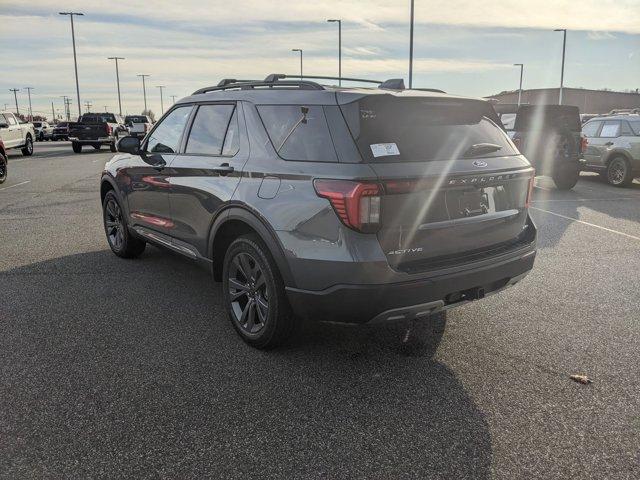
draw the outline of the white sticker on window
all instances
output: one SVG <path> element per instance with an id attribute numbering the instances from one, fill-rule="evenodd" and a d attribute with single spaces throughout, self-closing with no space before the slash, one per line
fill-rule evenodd
<path id="1" fill-rule="evenodd" d="M 378 144 L 371 144 L 370 147 L 372 151 L 374 157 L 400 155 L 399 149 L 395 143 L 382 143 Z"/>

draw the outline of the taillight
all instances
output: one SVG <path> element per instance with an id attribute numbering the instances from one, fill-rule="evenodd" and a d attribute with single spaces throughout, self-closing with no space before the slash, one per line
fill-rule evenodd
<path id="1" fill-rule="evenodd" d="M 146 122 L 144 125 L 144 131 L 146 134 L 147 130 L 148 132 L 149 126 Z"/>
<path id="2" fill-rule="evenodd" d="M 517 149 L 520 150 L 521 148 L 521 139 L 519 138 L 513 138 L 512 140 Z"/>
<path id="3" fill-rule="evenodd" d="M 111 135 L 113 131 L 112 127 L 108 124 L 106 124 L 106 131 L 108 136 L 110 136 Z"/>
<path id="4" fill-rule="evenodd" d="M 525 205 L 525 208 L 529 208 L 531 205 L 531 201 L 533 193 L 535 178 L 535 171 L 534 171 L 529 181 L 528 189 L 527 194 Z"/>
<path id="5" fill-rule="evenodd" d="M 366 233 L 376 232 L 380 225 L 381 213 L 380 208 L 382 191 L 380 185 L 376 183 L 340 180 L 316 179 L 313 184 L 318 196 L 328 199 L 341 221 L 348 227 Z"/>
<path id="6" fill-rule="evenodd" d="M 581 136 L 580 149 L 580 153 L 584 153 L 586 151 L 588 144 L 588 138 L 585 136 Z"/>

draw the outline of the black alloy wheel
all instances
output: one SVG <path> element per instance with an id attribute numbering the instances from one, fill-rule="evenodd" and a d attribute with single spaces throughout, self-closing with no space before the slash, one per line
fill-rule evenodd
<path id="1" fill-rule="evenodd" d="M 229 293 L 233 315 L 239 327 L 250 334 L 255 334 L 265 327 L 269 312 L 269 296 L 263 272 L 259 264 L 251 254 L 243 252 L 235 255 L 232 260 L 228 276 Z"/>

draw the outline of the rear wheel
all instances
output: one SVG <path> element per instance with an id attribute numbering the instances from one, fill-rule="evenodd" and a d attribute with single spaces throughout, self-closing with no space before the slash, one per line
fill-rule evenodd
<path id="1" fill-rule="evenodd" d="M 81 153 L 82 151 L 82 144 L 81 144 L 77 142 L 72 142 L 72 146 L 73 152 L 77 153 Z"/>
<path id="2" fill-rule="evenodd" d="M 276 265 L 267 248 L 256 235 L 244 235 L 235 240 L 228 248 L 223 262 L 223 294 L 228 316 L 234 328 L 245 342 L 257 348 L 268 349 L 284 343 L 291 335 L 294 325 L 294 319 L 284 289 L 284 284 Z"/>
<path id="3" fill-rule="evenodd" d="M 103 219 L 105 231 L 110 248 L 116 255 L 125 258 L 133 258 L 139 256 L 144 250 L 146 246 L 146 242 L 132 236 L 128 229 L 121 206 L 114 191 L 110 190 L 105 196 L 103 203 Z"/>
<path id="4" fill-rule="evenodd" d="M 44 141 L 44 135 L 42 132 L 38 135 L 38 139 L 36 140 L 40 141 Z"/>
<path id="5" fill-rule="evenodd" d="M 620 187 L 625 187 L 631 184 L 633 180 L 633 177 L 629 163 L 626 158 L 618 156 L 612 159 L 607 166 L 606 177 L 609 184 Z"/>
<path id="6" fill-rule="evenodd" d="M 33 141 L 30 135 L 27 135 L 24 147 L 21 150 L 23 156 L 31 156 L 33 153 Z"/>
<path id="7" fill-rule="evenodd" d="M 4 183 L 7 177 L 7 158 L 1 151 L 0 153 L 0 184 Z"/>

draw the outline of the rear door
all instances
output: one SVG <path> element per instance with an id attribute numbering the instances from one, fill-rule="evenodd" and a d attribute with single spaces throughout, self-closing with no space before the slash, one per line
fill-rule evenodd
<path id="1" fill-rule="evenodd" d="M 583 153 L 583 157 L 588 165 L 593 166 L 602 165 L 601 159 L 602 153 L 599 146 L 601 142 L 598 138 L 598 134 L 602 126 L 603 122 L 598 120 L 593 120 L 588 122 L 583 126 L 582 131 L 587 140 L 587 144 Z"/>
<path id="2" fill-rule="evenodd" d="M 207 103 L 198 106 L 180 152 L 172 161 L 168 180 L 170 184 L 169 197 L 172 221 L 174 225 L 172 233 L 175 246 L 181 249 L 191 250 L 194 255 L 206 256 L 208 244 L 208 235 L 212 220 L 219 209 L 231 199 L 240 180 L 243 167 L 248 157 L 248 145 L 245 132 L 241 103 Z"/>
<path id="3" fill-rule="evenodd" d="M 591 151 L 593 156 L 592 163 L 593 166 L 605 168 L 609 151 L 614 147 L 616 141 L 620 134 L 620 121 L 616 120 L 603 121 L 596 137 L 588 140 Z"/>
<path id="4" fill-rule="evenodd" d="M 491 106 L 485 102 L 467 99 L 418 97 L 402 98 L 392 95 L 370 95 L 340 107 L 363 158 L 378 175 L 384 188 L 381 207 L 382 223 L 378 238 L 390 264 L 401 270 L 414 271 L 453 264 L 471 256 L 516 244 L 526 235 L 527 223 L 526 201 L 533 172 L 528 162 L 519 153 L 502 128 L 498 126 L 499 121 Z"/>
<path id="5" fill-rule="evenodd" d="M 6 148 L 11 148 L 23 145 L 22 129 L 13 114 L 9 113 L 5 113 L 4 116 L 9 127 L 3 132 L 3 137 Z"/>

